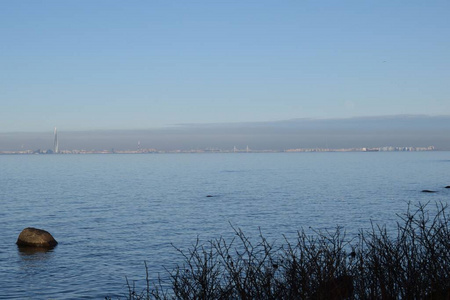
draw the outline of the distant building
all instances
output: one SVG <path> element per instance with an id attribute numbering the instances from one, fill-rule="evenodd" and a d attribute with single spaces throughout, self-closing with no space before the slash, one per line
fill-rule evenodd
<path id="1" fill-rule="evenodd" d="M 57 133 L 57 129 L 55 126 L 54 131 L 54 148 L 53 153 L 58 154 L 59 152 L 59 146 Z"/>

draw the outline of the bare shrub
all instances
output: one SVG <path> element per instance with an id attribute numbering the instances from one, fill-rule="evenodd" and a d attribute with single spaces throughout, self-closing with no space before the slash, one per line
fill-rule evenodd
<path id="1" fill-rule="evenodd" d="M 222 238 L 212 240 L 205 244 L 200 244 L 199 239 L 187 252 L 175 247 L 183 259 L 183 263 L 170 272 L 169 288 L 164 289 L 161 280 L 151 288 L 147 273 L 147 287 L 140 293 L 135 293 L 135 287 L 128 284 L 129 291 L 127 299 L 137 300 L 148 299 L 327 299 L 450 299 L 450 243 L 449 220 L 445 205 L 441 203 L 435 206 L 434 213 L 429 213 L 428 204 L 413 207 L 409 205 L 405 214 L 398 217 L 396 234 L 390 234 L 385 227 L 373 224 L 371 230 L 363 232 L 353 239 L 348 239 L 340 226 L 333 231 L 317 232 L 310 236 L 303 230 L 298 231 L 296 240 L 292 241 L 285 238 L 283 245 L 276 247 L 260 233 L 256 243 L 252 243 L 241 230 L 232 227 L 236 237 L 229 242 Z"/>

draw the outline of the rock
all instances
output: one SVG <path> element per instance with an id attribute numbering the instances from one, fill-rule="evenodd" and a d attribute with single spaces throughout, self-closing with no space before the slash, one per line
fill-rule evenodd
<path id="1" fill-rule="evenodd" d="M 28 227 L 23 230 L 20 234 L 16 243 L 20 247 L 36 247 L 51 248 L 55 247 L 58 243 L 57 242 L 50 233 L 44 230 Z"/>
<path id="2" fill-rule="evenodd" d="M 422 192 L 427 193 L 436 193 L 436 191 L 428 190 L 422 190 Z"/>
<path id="3" fill-rule="evenodd" d="M 208 195 L 205 197 L 215 197 L 212 195 Z"/>
<path id="4" fill-rule="evenodd" d="M 446 186 L 445 188 L 450 188 L 450 186 Z"/>

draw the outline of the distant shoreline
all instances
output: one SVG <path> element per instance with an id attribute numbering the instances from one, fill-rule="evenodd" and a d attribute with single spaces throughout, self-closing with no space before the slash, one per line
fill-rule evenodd
<path id="1" fill-rule="evenodd" d="M 57 155 L 80 154 L 161 154 L 170 153 L 174 154 L 181 153 L 299 153 L 322 152 L 414 152 L 437 151 L 434 146 L 424 147 L 396 147 L 388 146 L 386 147 L 382 147 L 368 148 L 364 147 L 360 148 L 341 148 L 337 149 L 319 148 L 301 148 L 281 150 L 252 150 L 248 148 L 244 149 L 233 149 L 229 150 L 217 149 L 202 149 L 180 150 L 162 150 L 150 149 L 128 150 L 61 150 L 57 153 L 51 150 L 33 150 L 11 151 L 0 151 L 0 155 L 52 155 L 59 154 Z"/>

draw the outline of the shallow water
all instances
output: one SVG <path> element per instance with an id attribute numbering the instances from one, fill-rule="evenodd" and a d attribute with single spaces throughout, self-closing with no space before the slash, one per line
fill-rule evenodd
<path id="1" fill-rule="evenodd" d="M 450 182 L 448 171 L 450 164 L 450 152 L 415 152 L 409 153 L 389 152 L 369 153 L 267 153 L 111 155 L 50 155 L 0 156 L 0 237 L 3 245 L 0 249 L 0 299 L 103 299 L 107 295 L 115 297 L 126 294 L 125 276 L 140 283 L 145 278 L 144 259 L 148 264 L 151 277 L 166 276 L 165 267 L 170 268 L 183 260 L 171 244 L 186 250 L 198 237 L 203 241 L 221 236 L 232 238 L 233 232 L 230 224 L 241 229 L 249 236 L 257 236 L 259 228 L 272 241 L 283 243 L 283 234 L 292 239 L 298 229 L 312 227 L 319 230 L 343 226 L 350 235 L 355 235 L 360 228 L 370 228 L 370 221 L 393 228 L 398 214 L 404 213 L 409 203 L 442 201 L 446 203 L 450 200 L 450 189 L 444 189 Z M 19 251 L 15 244 L 18 235 L 24 227 L 37 227 L 51 232 L 60 244 L 50 252 L 27 253 Z M 420 193 L 423 189 L 438 190 L 434 194 Z"/>

